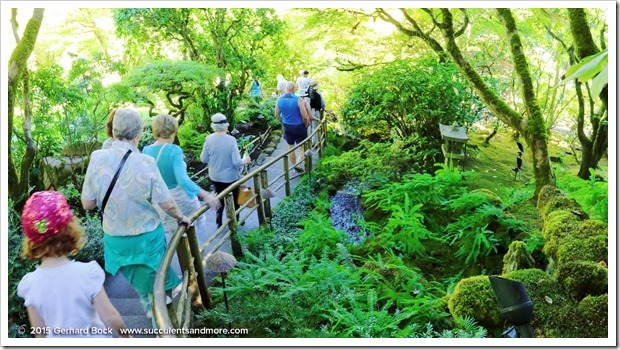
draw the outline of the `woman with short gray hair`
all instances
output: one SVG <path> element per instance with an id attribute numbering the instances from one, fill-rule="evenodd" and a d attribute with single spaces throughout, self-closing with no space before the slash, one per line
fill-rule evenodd
<path id="1" fill-rule="evenodd" d="M 216 112 L 211 118 L 211 127 L 214 133 L 207 136 L 204 143 L 200 158 L 203 163 L 208 163 L 209 171 L 209 176 L 213 183 L 218 194 L 220 193 L 240 178 L 240 171 L 243 165 L 251 162 L 250 156 L 245 155 L 242 160 L 238 147 L 236 139 L 231 135 L 227 135 L 229 123 L 225 115 Z M 221 228 L 224 208 L 224 204 L 217 210 L 216 223 Z M 233 191 L 235 206 L 236 211 L 240 207 L 237 203 L 239 190 L 238 188 Z"/>
<path id="2" fill-rule="evenodd" d="M 91 155 L 84 182 L 81 197 L 83 208 L 89 211 L 99 207 L 103 215 L 103 231 L 105 270 L 114 276 L 119 270 L 138 293 L 147 316 L 152 318 L 151 308 L 155 276 L 166 249 L 163 225 L 157 207 L 161 208 L 165 213 L 182 222 L 189 225 L 190 221 L 179 209 L 169 191 L 152 157 L 141 153 L 137 146 L 142 133 L 143 123 L 138 113 L 129 109 L 120 109 L 115 112 L 113 123 L 114 141 L 111 148 L 94 151 Z M 166 278 L 165 289 L 170 292 L 181 282 L 173 271 L 169 269 Z M 121 169 L 116 178 L 117 169 Z M 114 177 L 117 181 L 112 184 Z"/>

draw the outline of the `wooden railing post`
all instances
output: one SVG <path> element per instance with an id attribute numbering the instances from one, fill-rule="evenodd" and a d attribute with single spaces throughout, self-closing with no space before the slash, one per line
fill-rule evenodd
<path id="1" fill-rule="evenodd" d="M 264 205 L 264 212 L 265 218 L 267 218 L 271 219 L 272 215 L 270 198 L 263 198 L 262 195 L 262 191 L 258 194 L 261 198 L 260 202 L 265 204 Z M 269 184 L 268 175 L 267 171 L 263 171 L 260 173 L 261 187 L 263 189 L 269 188 Z"/>
<path id="2" fill-rule="evenodd" d="M 187 231 L 187 240 L 189 245 L 189 249 L 193 258 L 193 262 L 195 274 L 196 281 L 198 285 L 198 289 L 204 305 L 209 309 L 212 309 L 214 307 L 208 287 L 205 274 L 204 268 L 202 262 L 202 256 L 200 252 L 199 244 L 197 239 L 195 227 L 191 226 Z"/>
<path id="3" fill-rule="evenodd" d="M 254 183 L 254 188 L 256 196 L 257 210 L 259 225 L 262 226 L 265 224 L 265 210 L 261 192 L 262 188 L 260 176 L 258 173 L 257 175 L 255 175 L 253 179 Z"/>
<path id="4" fill-rule="evenodd" d="M 304 157 L 305 159 L 305 170 L 306 174 L 309 174 L 312 169 L 312 144 L 311 140 L 308 140 L 305 145 Z"/>
<path id="5" fill-rule="evenodd" d="M 285 185 L 284 183 L 285 190 L 285 194 L 287 197 L 290 196 L 291 192 L 290 182 L 289 163 L 288 155 L 282 158 L 283 162 L 284 173 L 284 177 Z"/>
<path id="6" fill-rule="evenodd" d="M 319 160 L 321 157 L 322 159 L 323 151 L 323 131 L 322 133 L 323 128 L 322 125 L 320 125 L 317 132 L 318 151 Z"/>
<path id="7" fill-rule="evenodd" d="M 233 255 L 237 258 L 242 258 L 243 254 L 241 245 L 236 235 L 238 226 L 235 205 L 235 200 L 233 192 L 230 192 L 224 199 L 226 208 L 227 218 L 230 220 L 228 225 L 231 232 L 231 236 L 230 236 Z"/>

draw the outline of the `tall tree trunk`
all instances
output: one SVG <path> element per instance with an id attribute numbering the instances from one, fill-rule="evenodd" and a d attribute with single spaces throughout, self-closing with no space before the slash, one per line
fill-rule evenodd
<path id="1" fill-rule="evenodd" d="M 11 150 L 10 143 L 12 139 L 14 120 L 14 116 L 17 88 L 25 73 L 28 60 L 34 48 L 36 40 L 43 18 L 44 9 L 36 8 L 26 26 L 22 39 L 18 42 L 9 59 L 8 86 L 8 138 L 9 142 L 8 153 L 8 174 L 9 194 L 10 198 L 17 201 L 23 194 L 27 193 L 29 184 L 28 179 L 30 168 L 35 154 L 34 143 L 30 134 L 30 129 L 31 120 L 26 119 L 24 123 L 24 132 L 27 139 L 27 149 L 22 164 L 19 176 L 17 171 Z M 25 96 L 25 102 L 29 104 L 28 96 Z M 28 118 L 29 111 L 25 111 Z M 25 109 L 29 109 L 28 104 Z"/>
<path id="2" fill-rule="evenodd" d="M 589 138 L 585 133 L 584 129 L 585 125 L 584 121 L 585 117 L 585 99 L 583 95 L 582 88 L 583 84 L 575 80 L 575 86 L 578 98 L 579 106 L 578 114 L 577 118 L 578 136 L 581 143 L 581 149 L 582 159 L 578 175 L 581 179 L 589 179 L 590 175 L 590 169 L 596 169 L 600 160 L 607 150 L 608 142 L 607 112 L 608 104 L 608 88 L 605 86 L 599 96 L 603 105 L 603 110 L 598 113 L 590 113 L 590 120 L 592 127 L 592 132 Z M 575 8 L 567 9 L 569 17 L 571 33 L 574 41 L 576 58 L 580 60 L 585 57 L 593 55 L 599 52 L 593 39 L 584 9 Z M 590 97 L 589 102 L 594 103 L 593 99 Z"/>
<path id="3" fill-rule="evenodd" d="M 535 94 L 531 76 L 526 57 L 523 51 L 521 42 L 511 10 L 506 8 L 497 10 L 505 26 L 510 47 L 516 71 L 522 83 L 522 94 L 525 104 L 526 111 L 528 115 L 528 120 L 524 135 L 532 151 L 533 166 L 536 183 L 536 195 L 543 186 L 548 185 L 555 185 L 555 178 L 551 168 L 547 147 L 548 141 L 547 127 Z"/>
<path id="4" fill-rule="evenodd" d="M 514 64 L 523 86 L 522 94 L 526 105 L 527 119 L 513 109 L 490 88 L 463 55 L 456 42 L 450 9 L 442 9 L 443 23 L 440 23 L 446 42 L 446 48 L 457 65 L 477 92 L 487 107 L 502 121 L 516 130 L 523 135 L 532 152 L 532 159 L 536 185 L 535 196 L 537 196 L 541 188 L 546 185 L 555 185 L 555 179 L 551 167 L 548 154 L 546 125 L 534 94 L 532 82 L 528 66 L 522 49 L 519 35 L 509 9 L 502 9 L 498 10 L 506 28 Z"/>

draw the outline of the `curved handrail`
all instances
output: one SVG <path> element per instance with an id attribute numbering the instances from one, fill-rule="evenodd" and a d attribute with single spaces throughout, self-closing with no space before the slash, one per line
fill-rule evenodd
<path id="1" fill-rule="evenodd" d="M 324 117 L 310 135 L 300 143 L 277 157 L 263 164 L 255 170 L 249 172 L 217 195 L 218 200 L 224 200 L 229 211 L 226 222 L 203 244 L 205 248 L 219 238 L 219 242 L 207 253 L 207 257 L 215 251 L 230 237 L 233 242 L 233 253 L 235 253 L 236 214 L 247 208 L 247 203 L 235 211 L 234 207 L 233 190 L 253 178 L 255 192 L 254 199 L 258 203 L 245 218 L 257 210 L 259 214 L 259 221 L 261 225 L 265 224 L 265 209 L 271 211 L 269 199 L 264 203 L 260 189 L 263 185 L 270 186 L 266 173 L 266 169 L 277 162 L 283 159 L 285 169 L 284 173 L 285 181 L 282 185 L 288 185 L 286 193 L 288 195 L 290 191 L 290 180 L 300 175 L 289 177 L 288 155 L 303 146 L 308 145 L 308 150 L 318 149 L 319 158 L 326 141 L 326 118 Z M 212 307 L 204 270 L 203 253 L 199 247 L 194 227 L 181 224 L 171 238 L 157 272 L 154 284 L 153 303 L 153 316 L 157 325 L 161 329 L 173 329 L 173 321 L 170 316 L 171 312 L 166 304 L 165 284 L 166 274 L 171 265 L 175 252 L 177 252 L 183 272 L 189 271 L 190 278 L 196 278 L 199 294 L 204 304 L 206 298 L 207 307 Z M 190 281 L 184 278 L 181 290 L 181 299 L 186 300 L 192 296 L 189 290 Z M 211 208 L 206 203 L 188 217 L 193 222 Z M 312 155 L 305 154 L 307 172 L 311 171 Z M 186 309 L 175 314 L 184 315 L 188 310 L 190 303 L 188 302 L 178 306 Z M 174 323 L 181 327 L 188 322 L 176 319 Z M 312 138 L 317 135 L 317 144 L 312 147 Z M 175 337 L 174 333 L 161 336 Z M 280 175 L 274 182 L 282 177 Z M 225 233 L 227 226 L 229 230 Z"/>

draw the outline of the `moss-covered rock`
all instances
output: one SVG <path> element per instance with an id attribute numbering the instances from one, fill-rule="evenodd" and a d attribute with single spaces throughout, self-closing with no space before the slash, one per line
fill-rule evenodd
<path id="1" fill-rule="evenodd" d="M 498 207 L 502 207 L 502 201 L 500 197 L 492 191 L 488 189 L 476 189 L 471 191 L 471 193 L 479 193 L 484 194 L 490 204 L 492 204 Z"/>
<path id="2" fill-rule="evenodd" d="M 556 187 L 549 185 L 545 185 L 540 191 L 538 196 L 537 207 L 541 211 L 545 206 L 551 199 L 565 196 L 563 192 Z"/>
<path id="3" fill-rule="evenodd" d="M 577 229 L 575 233 L 575 237 L 587 237 L 603 235 L 608 236 L 608 224 L 602 221 L 598 220 L 584 220 Z"/>
<path id="4" fill-rule="evenodd" d="M 459 281 L 450 297 L 448 304 L 450 312 L 455 318 L 468 316 L 473 318 L 481 325 L 491 332 L 495 329 L 501 329 L 503 322 L 496 299 L 489 280 L 488 276 L 473 276 Z"/>
<path id="5" fill-rule="evenodd" d="M 608 239 L 606 235 L 599 235 L 586 238 L 568 238 L 562 241 L 557 250 L 557 262 L 559 266 L 565 263 L 577 261 L 584 261 L 597 262 L 601 261 L 608 262 Z"/>
<path id="6" fill-rule="evenodd" d="M 546 245 L 543 248 L 543 252 L 554 259 L 558 259 L 556 255 L 558 247 L 562 242 L 562 241 L 576 232 L 581 224 L 580 218 L 572 212 L 567 210 L 556 210 L 548 215 L 542 230 L 542 235 Z"/>
<path id="7" fill-rule="evenodd" d="M 608 337 L 608 294 L 605 294 L 597 296 L 586 296 L 578 305 L 578 311 L 580 320 L 580 324 L 582 324 L 584 329 L 589 331 L 588 333 L 583 335 L 583 337 L 600 338 L 604 338 Z"/>
<path id="8" fill-rule="evenodd" d="M 556 252 L 557 254 L 557 249 L 563 240 L 568 237 L 577 230 L 581 223 L 578 216 L 570 211 L 564 210 L 558 210 L 550 213 L 547 217 L 543 226 L 542 235 L 545 241 L 545 244 L 543 248 L 543 252 L 554 259 L 557 259 Z"/>
<path id="9" fill-rule="evenodd" d="M 524 269 L 528 269 L 533 268 L 535 263 L 534 260 L 527 250 L 527 246 L 524 242 L 518 241 L 514 241 L 510 244 L 508 252 L 504 255 L 503 260 L 503 267 L 502 274 L 506 274 L 517 270 Z"/>
<path id="10" fill-rule="evenodd" d="M 584 261 L 575 261 L 573 262 L 567 262 L 558 266 L 556 270 L 557 279 L 569 292 L 571 296 L 577 300 L 580 300 L 587 295 L 599 295 L 608 293 L 608 269 L 594 262 Z"/>
<path id="11" fill-rule="evenodd" d="M 563 197 L 556 197 L 550 199 L 541 211 L 541 215 L 545 221 L 548 215 L 558 210 L 574 211 L 574 214 L 577 215 L 583 220 L 588 218 L 587 214 L 582 210 L 581 206 L 577 203 L 575 199 Z"/>
<path id="12" fill-rule="evenodd" d="M 548 337 L 552 338 L 563 337 L 578 337 L 579 327 L 575 322 L 576 304 L 567 293 L 552 276 L 539 269 L 526 269 L 512 272 L 505 275 L 503 277 L 521 282 L 525 285 L 528 294 L 534 305 L 534 314 L 531 323 L 535 333 L 536 337 Z"/>

